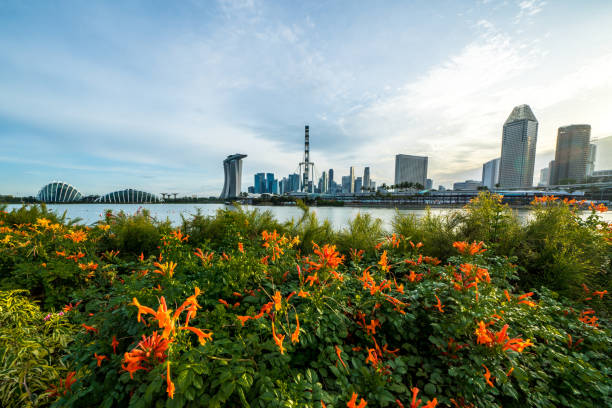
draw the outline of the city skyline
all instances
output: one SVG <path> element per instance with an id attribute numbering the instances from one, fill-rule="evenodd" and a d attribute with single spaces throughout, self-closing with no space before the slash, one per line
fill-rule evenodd
<path id="1" fill-rule="evenodd" d="M 612 136 L 612 77 L 612 3 L 601 2 L 484 1 L 466 3 L 388 4 L 384 7 L 359 7 L 348 2 L 325 7 L 310 2 L 291 6 L 253 0 L 149 7 L 144 3 L 113 5 L 97 2 L 29 6 L 21 2 L 4 2 L 0 7 L 0 107 L 0 194 L 33 195 L 53 178 L 80 186 L 84 195 L 130 186 L 144 191 L 219 196 L 225 178 L 219 163 L 236 149 L 250 155 L 244 163 L 243 178 L 250 181 L 261 168 L 280 174 L 292 174 L 302 157 L 304 123 L 311 126 L 311 155 L 319 175 L 333 167 L 340 178 L 351 167 L 371 167 L 371 179 L 392 185 L 396 153 L 429 156 L 428 176 L 447 188 L 457 181 L 479 178 L 483 163 L 500 155 L 502 124 L 512 106 L 529 103 L 539 122 L 533 185 L 537 184 L 539 172 L 554 158 L 557 128 L 574 123 L 590 123 L 594 140 Z M 429 38 L 428 46 L 416 39 Z"/>

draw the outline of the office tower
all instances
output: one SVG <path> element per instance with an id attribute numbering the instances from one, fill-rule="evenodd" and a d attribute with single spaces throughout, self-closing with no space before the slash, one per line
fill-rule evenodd
<path id="1" fill-rule="evenodd" d="M 224 186 L 220 198 L 230 198 L 239 197 L 241 190 L 242 159 L 248 156 L 247 155 L 241 154 L 235 154 L 227 157 L 223 162 L 225 179 L 224 182 Z"/>
<path id="2" fill-rule="evenodd" d="M 589 158 L 591 125 L 571 125 L 558 128 L 558 132 L 554 164 L 550 177 L 550 184 L 554 185 L 576 183 L 582 183 L 586 181 L 587 170 Z"/>
<path id="3" fill-rule="evenodd" d="M 248 190 L 249 195 L 250 194 L 254 193 L 254 186 L 249 186 L 247 192 Z"/>
<path id="4" fill-rule="evenodd" d="M 342 193 L 347 194 L 351 192 L 351 177 L 349 176 L 342 176 L 341 180 L 342 184 Z"/>
<path id="5" fill-rule="evenodd" d="M 324 171 L 321 178 L 322 179 L 321 184 L 321 190 L 320 192 L 324 194 L 328 192 L 329 190 L 329 182 L 327 173 Z"/>
<path id="6" fill-rule="evenodd" d="M 265 173 L 256 173 L 254 176 L 254 191 L 256 194 L 260 194 L 265 193 L 266 188 Z"/>
<path id="7" fill-rule="evenodd" d="M 333 192 L 333 187 L 335 183 L 334 180 L 334 171 L 333 169 L 329 169 L 328 174 L 329 181 L 328 186 L 330 192 Z"/>
<path id="8" fill-rule="evenodd" d="M 590 144 L 589 153 L 589 159 L 587 165 L 587 177 L 588 177 L 592 176 L 594 171 L 595 171 L 595 166 L 596 156 L 597 146 L 594 144 Z"/>
<path id="9" fill-rule="evenodd" d="M 362 177 L 358 177 L 355 179 L 354 188 L 354 192 L 357 193 L 362 193 Z"/>
<path id="10" fill-rule="evenodd" d="M 405 182 L 409 183 L 418 183 L 425 187 L 427 176 L 428 157 L 398 154 L 395 160 L 395 186 Z"/>
<path id="11" fill-rule="evenodd" d="M 287 185 L 286 192 L 292 192 L 299 191 L 300 189 L 300 175 L 295 173 L 288 175 L 288 180 Z"/>
<path id="12" fill-rule="evenodd" d="M 365 167 L 364 169 L 363 182 L 363 187 L 366 191 L 370 189 L 370 181 L 371 183 L 370 176 L 370 169 L 369 167 Z"/>
<path id="13" fill-rule="evenodd" d="M 550 171 L 549 167 L 545 167 L 540 170 L 540 180 L 538 184 L 538 186 L 547 186 L 549 185 L 549 181 Z"/>
<path id="14" fill-rule="evenodd" d="M 429 189 L 427 190 L 433 189 L 433 180 L 428 178 L 429 179 L 426 179 L 425 189 Z"/>
<path id="15" fill-rule="evenodd" d="M 538 122 L 531 109 L 528 105 L 521 105 L 514 108 L 504 124 L 503 128 L 499 183 L 502 188 L 530 188 L 533 184 L 533 176 L 535 160 L 538 126 Z"/>
<path id="16" fill-rule="evenodd" d="M 279 187 L 279 183 L 277 179 L 274 179 L 272 183 L 272 187 L 270 193 L 274 194 L 278 194 Z"/>
<path id="17" fill-rule="evenodd" d="M 351 166 L 350 169 L 350 175 L 349 173 L 350 181 L 350 186 L 349 193 L 355 193 L 355 171 L 354 167 Z"/>
<path id="18" fill-rule="evenodd" d="M 370 181 L 370 191 L 376 191 L 376 182 L 375 182 L 371 180 Z"/>
<path id="19" fill-rule="evenodd" d="M 273 193 L 274 175 L 273 173 L 268 173 L 266 174 L 265 183 L 265 191 L 262 192 L 266 193 Z"/>
<path id="20" fill-rule="evenodd" d="M 487 162 L 483 164 L 482 175 L 482 185 L 486 187 L 490 190 L 493 190 L 499 182 L 499 172 L 500 158 L 496 158 Z"/>

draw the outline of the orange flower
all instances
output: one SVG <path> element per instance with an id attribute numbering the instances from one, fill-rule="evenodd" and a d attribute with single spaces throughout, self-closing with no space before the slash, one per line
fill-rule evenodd
<path id="1" fill-rule="evenodd" d="M 376 320 L 371 320 L 371 323 L 368 325 L 366 325 L 366 330 L 368 334 L 375 334 L 376 332 L 376 327 L 381 325 L 378 319 L 374 319 Z"/>
<path id="2" fill-rule="evenodd" d="M 175 386 L 173 382 L 171 381 L 170 372 L 170 361 L 168 361 L 167 366 L 167 375 L 166 379 L 167 383 L 167 393 L 170 398 L 173 399 L 174 394 L 175 390 Z"/>
<path id="3" fill-rule="evenodd" d="M 279 348 L 280 353 L 283 354 L 285 350 L 283 346 L 283 341 L 285 337 L 285 335 L 277 335 L 275 331 L 275 328 L 274 321 L 272 321 L 272 334 L 274 341 Z"/>
<path id="4" fill-rule="evenodd" d="M 98 329 L 87 325 L 86 324 L 82 324 L 82 327 L 86 329 L 86 331 L 90 332 L 90 331 L 95 333 L 98 334 Z"/>
<path id="5" fill-rule="evenodd" d="M 119 344 L 120 343 L 116 340 L 116 336 L 113 336 L 112 340 L 111 345 L 113 349 L 113 353 L 116 354 L 116 348 Z"/>
<path id="6" fill-rule="evenodd" d="M 423 275 L 422 273 L 417 274 L 415 271 L 411 270 L 410 273 L 407 278 L 412 282 L 419 281 L 422 279 Z"/>
<path id="7" fill-rule="evenodd" d="M 339 360 L 344 367 L 348 372 L 348 369 L 346 365 L 341 356 L 342 351 L 336 344 L 335 348 L 336 354 Z"/>
<path id="8" fill-rule="evenodd" d="M 297 325 L 295 330 L 291 335 L 291 339 L 292 343 L 296 343 L 299 342 L 300 325 L 299 322 L 298 314 L 296 312 L 296 321 Z"/>
<path id="9" fill-rule="evenodd" d="M 311 275 L 306 278 L 306 282 L 310 284 L 308 285 L 312 287 L 313 283 L 318 282 L 318 273 L 317 275 L 316 271 L 314 275 Z"/>
<path id="10" fill-rule="evenodd" d="M 310 294 L 309 292 L 306 292 L 300 289 L 299 293 L 298 291 L 298 296 L 301 297 L 305 298 L 311 295 Z"/>
<path id="11" fill-rule="evenodd" d="M 49 392 L 51 396 L 56 397 L 60 395 L 66 395 L 70 391 L 71 387 L 76 381 L 75 376 L 77 372 L 73 371 L 69 372 L 64 380 L 60 378 L 60 382 L 59 386 L 53 386 L 46 392 Z"/>
<path id="12" fill-rule="evenodd" d="M 604 291 L 594 291 L 592 292 L 593 296 L 599 296 L 601 300 L 602 298 L 603 300 L 603 296 L 609 292 L 606 290 L 602 290 Z"/>
<path id="13" fill-rule="evenodd" d="M 463 241 L 458 241 L 453 243 L 453 247 L 455 247 L 460 253 L 465 254 L 473 255 L 482 253 L 487 250 L 481 248 L 485 245 L 482 241 L 478 243 L 474 242 L 470 243 Z"/>
<path id="14" fill-rule="evenodd" d="M 380 261 L 379 259 L 378 265 L 380 265 L 382 271 L 389 271 L 390 269 L 389 265 L 388 264 L 387 253 L 386 249 L 381 256 Z"/>
<path id="15" fill-rule="evenodd" d="M 180 330 L 188 330 L 192 332 L 198 336 L 198 339 L 201 345 L 205 345 L 207 341 L 208 340 L 212 341 L 212 337 L 213 333 L 212 332 L 208 333 L 205 333 L 200 329 L 193 327 L 188 327 L 181 327 Z"/>
<path id="16" fill-rule="evenodd" d="M 237 316 L 237 317 L 240 321 L 242 325 L 243 327 L 245 323 L 245 322 L 249 320 L 250 318 L 251 320 L 251 316 Z"/>
<path id="17" fill-rule="evenodd" d="M 509 377 L 512 373 L 514 371 L 514 367 L 511 367 L 506 374 L 507 377 Z"/>
<path id="18" fill-rule="evenodd" d="M 493 342 L 493 340 L 490 332 L 486 329 L 486 324 L 482 321 L 480 321 L 476 330 L 475 333 L 477 336 L 477 343 L 480 344 L 489 344 Z"/>
<path id="19" fill-rule="evenodd" d="M 486 383 L 492 387 L 494 387 L 494 385 L 491 381 L 491 374 L 488 368 L 483 364 L 482 365 L 486 371 L 484 375 L 484 377 L 486 381 Z"/>
<path id="20" fill-rule="evenodd" d="M 100 367 L 103 360 L 108 358 L 104 355 L 97 355 L 97 353 L 94 353 L 94 357 L 97 361 L 97 366 Z"/>
<path id="21" fill-rule="evenodd" d="M 228 302 L 223 299 L 218 299 L 218 302 L 222 304 L 227 307 L 229 307 L 229 306 Z"/>
<path id="22" fill-rule="evenodd" d="M 273 299 L 276 311 L 280 311 L 280 310 L 282 306 L 281 302 L 282 298 L 280 291 L 276 291 L 274 295 L 273 294 Z"/>
<path id="23" fill-rule="evenodd" d="M 168 276 L 171 278 L 173 277 L 174 271 L 177 265 L 177 264 L 171 261 L 161 264 L 158 262 L 154 262 L 154 266 L 160 269 L 154 270 L 154 273 L 157 273 L 162 275 L 163 276 Z"/>
<path id="24" fill-rule="evenodd" d="M 238 250 L 242 253 L 244 253 L 244 249 L 243 244 L 244 243 L 240 242 L 238 244 Z"/>
<path id="25" fill-rule="evenodd" d="M 87 234 L 86 232 L 81 230 L 76 230 L 78 231 L 72 231 L 68 234 L 64 234 L 64 238 L 69 239 L 76 243 L 78 243 L 87 240 Z"/>
<path id="26" fill-rule="evenodd" d="M 151 370 L 150 365 L 154 362 L 161 362 L 165 361 L 167 357 L 165 353 L 169 346 L 171 340 L 163 339 L 157 331 L 148 337 L 142 336 L 142 340 L 132 351 L 124 353 L 124 357 L 122 369 L 130 373 L 130 376 L 133 380 L 133 373 L 141 369 L 147 371 Z"/>
<path id="27" fill-rule="evenodd" d="M 362 397 L 358 405 L 356 402 L 357 398 L 358 398 L 358 394 L 353 392 L 351 398 L 347 404 L 347 408 L 365 408 L 367 404 L 367 403 Z"/>
<path id="28" fill-rule="evenodd" d="M 144 260 L 144 255 L 142 251 L 140 255 L 138 258 L 140 262 L 143 262 Z"/>
<path id="29" fill-rule="evenodd" d="M 145 306 L 140 305 L 139 301 L 134 296 L 133 301 L 130 305 L 134 305 L 138 308 L 137 321 L 140 322 L 141 320 L 141 315 L 144 314 L 149 314 L 156 315 L 156 312 L 152 308 Z"/>
<path id="30" fill-rule="evenodd" d="M 437 295 L 435 295 L 435 296 L 437 300 L 437 304 L 433 306 L 435 307 L 442 313 L 444 313 L 444 311 L 443 309 L 445 306 L 441 304 L 441 302 Z"/>
<path id="31" fill-rule="evenodd" d="M 330 245 L 326 244 L 321 248 L 313 242 L 313 251 L 318 257 L 318 263 L 314 262 L 308 262 L 317 270 L 326 267 L 333 269 L 337 269 L 338 265 L 342 264 L 344 260 L 344 256 L 340 256 L 340 253 L 336 249 L 336 245 Z"/>
<path id="32" fill-rule="evenodd" d="M 180 229 L 179 230 L 171 232 L 171 235 L 180 242 L 185 242 L 188 240 L 189 236 L 190 235 L 183 235 L 183 234 Z"/>

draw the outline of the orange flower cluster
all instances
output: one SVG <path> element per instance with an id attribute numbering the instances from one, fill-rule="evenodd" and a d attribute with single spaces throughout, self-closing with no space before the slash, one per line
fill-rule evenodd
<path id="1" fill-rule="evenodd" d="M 382 254 L 380 259 L 378 263 L 378 265 L 380 265 L 382 271 L 386 271 L 386 272 L 390 271 L 390 268 L 388 264 L 387 253 L 386 249 Z"/>
<path id="2" fill-rule="evenodd" d="M 437 397 L 432 400 L 431 400 L 426 404 L 421 407 L 421 399 L 417 399 L 418 394 L 420 390 L 416 387 L 411 388 L 412 395 L 412 399 L 411 403 L 410 408 L 435 408 L 437 405 Z M 404 408 L 404 405 L 398 400 L 396 400 L 396 402 L 400 408 Z"/>
<path id="3" fill-rule="evenodd" d="M 171 278 L 173 277 L 175 268 L 176 268 L 177 264 L 171 261 L 170 262 L 166 262 L 162 264 L 158 262 L 154 262 L 153 266 L 160 268 L 153 271 L 156 273 L 163 275 L 161 276 L 167 276 Z"/>
<path id="4" fill-rule="evenodd" d="M 81 230 L 76 230 L 64 235 L 64 238 L 69 239 L 76 243 L 82 242 L 86 240 L 87 240 L 87 234 L 85 231 Z"/>
<path id="5" fill-rule="evenodd" d="M 276 334 L 274 321 L 272 321 L 272 333 L 273 339 L 276 344 L 279 348 L 280 353 L 284 355 L 285 350 L 283 346 L 283 342 L 285 337 L 285 335 Z"/>
<path id="6" fill-rule="evenodd" d="M 455 271 L 453 273 L 453 285 L 454 289 L 459 291 L 466 289 L 474 288 L 476 293 L 476 300 L 478 300 L 478 284 L 481 282 L 491 283 L 490 276 L 487 269 L 478 267 L 477 265 L 471 264 L 461 264 L 459 267 L 459 272 Z"/>
<path id="7" fill-rule="evenodd" d="M 542 203 L 540 204 L 543 204 L 548 202 L 552 202 L 551 203 L 559 199 L 559 197 L 557 197 L 550 195 L 552 196 L 548 196 L 534 197 L 534 200 L 530 203 L 533 205 Z"/>
<path id="8" fill-rule="evenodd" d="M 166 353 L 171 342 L 171 340 L 161 337 L 156 330 L 153 334 L 148 337 L 142 334 L 142 339 L 133 350 L 124 354 L 122 369 L 130 373 L 130 378 L 133 378 L 134 372 L 141 370 L 150 371 L 156 363 L 161 363 L 165 361 L 167 357 Z"/>
<path id="9" fill-rule="evenodd" d="M 536 307 L 537 305 L 536 303 L 529 299 L 532 295 L 533 297 L 533 292 L 529 292 L 522 295 L 518 296 L 517 301 L 518 299 L 518 304 L 525 304 L 531 307 Z M 507 290 L 504 290 L 504 292 L 505 296 L 509 303 L 512 300 L 511 296 Z"/>
<path id="10" fill-rule="evenodd" d="M 597 211 L 602 213 L 608 211 L 608 207 L 607 207 L 602 203 L 596 206 L 591 202 L 589 209 L 593 211 Z"/>
<path id="11" fill-rule="evenodd" d="M 214 254 L 214 252 L 207 252 L 205 255 L 200 248 L 196 248 L 194 252 L 195 255 L 202 260 L 202 261 L 205 265 L 209 263 L 213 258 Z"/>
<path id="12" fill-rule="evenodd" d="M 586 310 L 581 312 L 581 313 L 578 319 L 584 323 L 596 328 L 600 326 L 597 322 L 598 318 L 594 315 L 595 311 L 592 309 L 588 309 Z"/>
<path id="13" fill-rule="evenodd" d="M 353 392 L 351 398 L 347 404 L 347 408 L 365 408 L 367 404 L 367 403 L 362 397 L 358 405 L 356 401 L 358 397 L 358 394 Z"/>
<path id="14" fill-rule="evenodd" d="M 184 242 L 188 241 L 189 237 L 189 235 L 184 235 L 180 229 L 171 232 L 172 237 L 179 241 L 180 242 Z"/>
<path id="15" fill-rule="evenodd" d="M 313 252 L 318 256 L 318 260 L 316 262 L 308 261 L 308 262 L 314 270 L 319 270 L 323 268 L 329 268 L 334 271 L 339 265 L 343 263 L 345 257 L 338 252 L 335 245 L 331 245 L 325 244 L 321 249 L 317 244 L 313 242 Z"/>
<path id="16" fill-rule="evenodd" d="M 272 233 L 264 230 L 262 233 L 262 238 L 264 242 L 262 246 L 266 248 L 271 248 L 272 252 L 271 260 L 274 261 L 280 258 L 280 255 L 284 254 L 284 249 L 282 247 L 286 245 L 288 248 L 292 248 L 293 246 L 298 245 L 300 241 L 298 235 L 292 239 L 289 238 L 284 235 L 279 235 L 275 229 Z"/>
<path id="17" fill-rule="evenodd" d="M 478 243 L 474 242 L 470 243 L 463 241 L 458 241 L 453 243 L 453 247 L 455 247 L 461 254 L 474 255 L 483 253 L 487 250 L 483 248 L 484 244 L 482 241 Z"/>
<path id="18" fill-rule="evenodd" d="M 505 351 L 509 349 L 513 350 L 517 352 L 522 352 L 526 347 L 534 345 L 530 339 L 524 340 L 521 338 L 512 338 L 511 340 L 507 334 L 508 324 L 504 325 L 500 331 L 496 333 L 489 331 L 486 324 L 482 321 L 480 321 L 476 330 L 475 331 L 477 338 L 477 343 L 489 346 L 502 345 L 502 350 Z"/>

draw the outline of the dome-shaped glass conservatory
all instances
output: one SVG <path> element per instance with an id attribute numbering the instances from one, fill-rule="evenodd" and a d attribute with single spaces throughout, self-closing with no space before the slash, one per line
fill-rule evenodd
<path id="1" fill-rule="evenodd" d="M 103 203 L 115 203 L 119 204 L 130 203 L 156 203 L 161 201 L 157 196 L 151 193 L 146 192 L 138 190 L 130 189 L 121 190 L 109 193 L 102 196 L 97 199 L 96 202 Z"/>
<path id="2" fill-rule="evenodd" d="M 82 197 L 81 193 L 75 188 L 69 184 L 59 181 L 54 181 L 44 186 L 39 192 L 37 196 L 37 200 L 47 203 L 62 203 L 79 201 Z"/>

